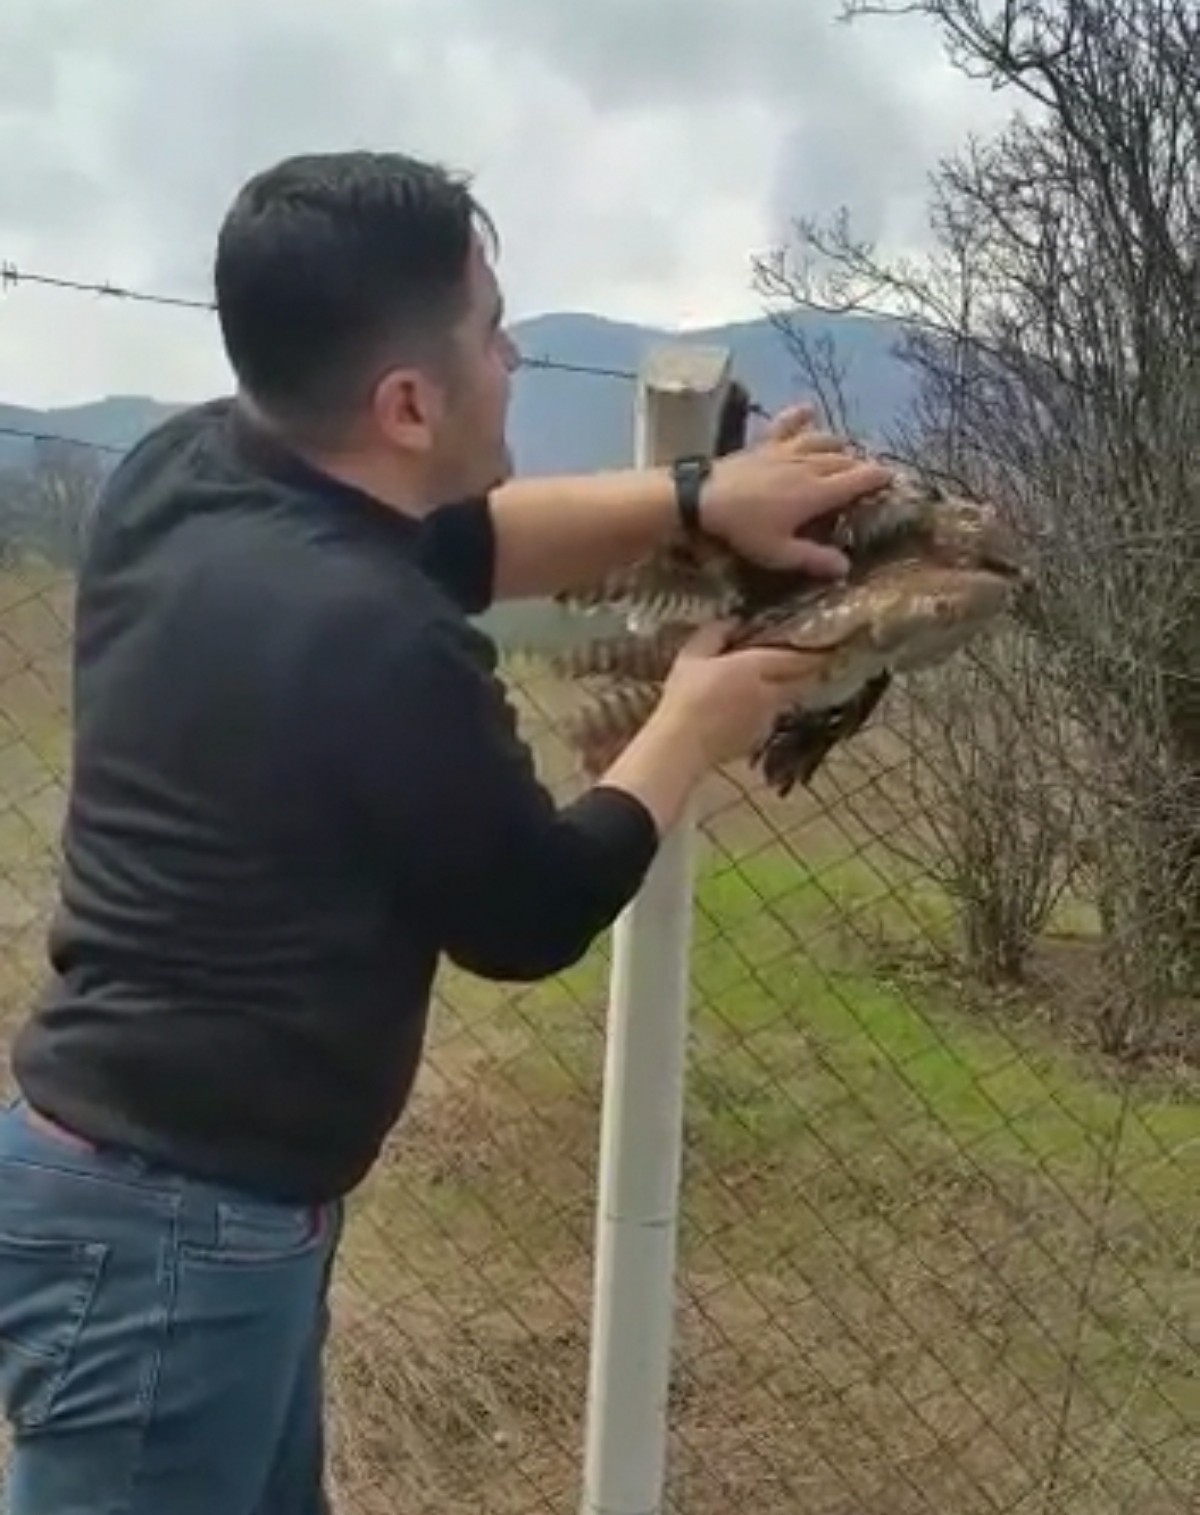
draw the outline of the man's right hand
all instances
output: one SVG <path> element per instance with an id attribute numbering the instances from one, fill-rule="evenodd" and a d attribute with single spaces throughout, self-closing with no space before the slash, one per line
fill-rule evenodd
<path id="1" fill-rule="evenodd" d="M 766 567 L 802 569 L 821 576 L 836 577 L 846 573 L 848 562 L 838 550 L 806 539 L 800 534 L 817 518 L 845 507 L 890 482 L 893 472 L 881 464 L 856 458 L 845 439 L 814 428 L 814 412 L 805 405 L 782 411 L 759 444 L 716 460 L 702 495 L 700 516 L 703 528 L 749 560 Z"/>

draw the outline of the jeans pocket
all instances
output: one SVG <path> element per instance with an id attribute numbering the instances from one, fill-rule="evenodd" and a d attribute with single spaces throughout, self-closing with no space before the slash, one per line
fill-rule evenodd
<path id="1" fill-rule="evenodd" d="M 109 1248 L 96 1241 L 0 1234 L 0 1402 L 16 1431 L 34 1430 L 50 1418 L 58 1394 L 69 1371 L 75 1346 L 90 1311 Z"/>
<path id="2" fill-rule="evenodd" d="M 280 1204 L 265 1202 L 220 1200 L 216 1206 L 216 1237 L 213 1245 L 184 1244 L 184 1253 L 194 1260 L 233 1264 L 268 1264 L 301 1258 L 323 1247 L 327 1236 L 327 1212 L 324 1207 Z"/>

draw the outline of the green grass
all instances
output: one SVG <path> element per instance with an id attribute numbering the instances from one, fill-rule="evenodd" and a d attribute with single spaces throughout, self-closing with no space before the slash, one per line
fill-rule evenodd
<path id="1" fill-rule="evenodd" d="M 1164 1085 L 1118 1078 L 1113 1066 L 1057 1043 L 1047 1026 L 963 1005 L 941 984 L 882 974 L 874 946 L 947 930 L 948 910 L 932 889 L 899 891 L 873 858 L 799 860 L 777 848 L 732 869 L 705 858 L 698 891 L 681 1236 L 680 1376 L 673 1481 L 688 1512 L 716 1510 L 743 1496 L 755 1510 L 829 1509 L 887 1515 L 930 1508 L 1079 1515 L 1182 1515 L 1196 1497 L 1199 1396 L 1200 1106 Z M 486 1333 L 516 1314 L 540 1375 L 563 1373 L 554 1415 L 524 1411 L 495 1386 L 491 1403 L 558 1478 L 569 1479 L 583 1378 L 607 958 L 598 952 L 558 981 L 510 994 L 451 975 L 431 1057 L 445 1069 L 369 1198 L 364 1230 L 398 1297 L 432 1277 Z M 479 1372 L 508 1384 L 512 1341 L 495 1337 Z M 517 1490 L 506 1505 L 494 1490 L 483 1508 L 521 1508 Z M 481 1494 L 464 1484 L 463 1509 Z"/>

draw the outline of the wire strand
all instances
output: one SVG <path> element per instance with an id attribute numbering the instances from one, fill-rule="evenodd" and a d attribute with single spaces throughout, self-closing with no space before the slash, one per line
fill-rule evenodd
<path id="1" fill-rule="evenodd" d="M 15 290 L 24 285 L 75 294 L 86 294 L 127 303 L 201 311 L 213 313 L 216 308 L 213 300 L 145 291 L 114 282 L 62 276 L 23 267 L 10 260 L 1 260 L 0 265 L 0 293 Z M 553 371 L 614 379 L 626 382 L 636 382 L 638 377 L 635 370 L 563 360 L 539 353 L 520 353 L 519 363 L 522 368 Z"/>
<path id="2" fill-rule="evenodd" d="M 215 311 L 214 302 L 191 298 L 140 291 L 112 283 L 73 279 L 22 268 L 8 260 L 0 263 L 0 291 L 12 289 L 22 284 L 38 286 L 71 293 L 88 293 L 107 298 L 144 304 L 201 310 Z"/>
<path id="3" fill-rule="evenodd" d="M 90 294 L 100 298 L 156 307 L 215 312 L 215 303 L 209 300 L 147 291 L 109 281 L 67 277 L 21 266 L 10 260 L 0 260 L 0 296 L 24 285 L 44 288 L 63 293 Z M 635 370 L 554 358 L 542 353 L 518 353 L 518 364 L 521 369 L 557 372 L 636 383 L 639 376 Z M 0 434 L 36 441 L 58 442 L 92 449 L 111 455 L 121 455 L 128 449 L 59 434 L 25 431 L 19 428 L 1 427 Z M 748 402 L 749 413 L 761 418 L 769 418 L 769 411 L 750 395 Z"/>
<path id="4" fill-rule="evenodd" d="M 59 433 L 30 429 L 8 425 L 0 425 L 0 436 L 41 443 L 56 443 L 67 444 L 116 456 L 123 456 L 128 449 L 114 444 L 109 444 Z"/>

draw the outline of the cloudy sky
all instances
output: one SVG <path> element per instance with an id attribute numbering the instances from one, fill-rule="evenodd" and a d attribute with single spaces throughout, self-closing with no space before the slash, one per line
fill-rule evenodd
<path id="1" fill-rule="evenodd" d="M 679 328 L 759 313 L 748 262 L 784 235 L 790 215 L 850 208 L 861 228 L 898 249 L 920 246 L 927 172 L 940 155 L 1000 119 L 1001 102 L 951 71 L 929 26 L 913 19 L 836 24 L 837 0 L 262 0 L 1 0 L 0 34 L 0 261 L 44 273 L 207 298 L 213 237 L 226 205 L 244 176 L 291 151 L 357 146 L 399 147 L 471 170 L 503 233 L 502 274 L 515 317 L 570 308 Z M 110 392 L 188 399 L 226 387 L 226 373 L 210 315 L 133 306 L 19 285 L 0 297 L 0 400 L 37 405 L 72 403 Z"/>

